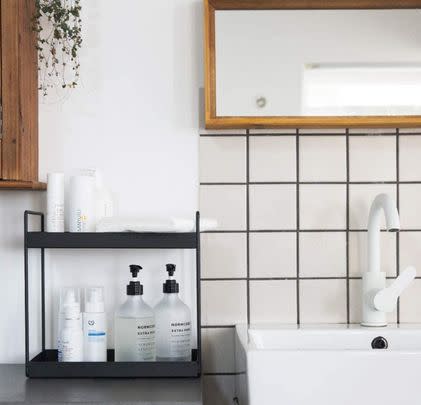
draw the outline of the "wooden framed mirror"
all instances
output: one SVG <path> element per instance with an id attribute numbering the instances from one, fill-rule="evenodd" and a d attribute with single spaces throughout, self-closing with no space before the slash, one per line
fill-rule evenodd
<path id="1" fill-rule="evenodd" d="M 421 0 L 204 0 L 205 26 L 205 126 L 210 129 L 237 128 L 282 128 L 421 127 L 421 9 Z"/>

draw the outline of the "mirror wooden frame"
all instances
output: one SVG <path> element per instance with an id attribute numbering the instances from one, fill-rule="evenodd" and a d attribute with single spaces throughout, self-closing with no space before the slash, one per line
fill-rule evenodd
<path id="1" fill-rule="evenodd" d="M 311 9 L 410 9 L 421 8 L 421 0 L 204 0 L 204 39 L 205 61 L 205 125 L 207 129 L 266 128 L 345 128 L 359 127 L 364 128 L 421 127 L 421 115 L 417 116 L 311 116 L 304 117 L 296 116 L 243 116 L 239 117 L 233 116 L 216 116 L 216 76 L 215 53 L 215 10 L 252 10 Z"/>

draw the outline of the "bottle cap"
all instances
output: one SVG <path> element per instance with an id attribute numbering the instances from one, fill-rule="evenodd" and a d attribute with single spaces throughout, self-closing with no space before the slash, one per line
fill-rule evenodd
<path id="1" fill-rule="evenodd" d="M 138 279 L 137 279 L 139 271 L 143 268 L 142 267 L 138 265 L 133 264 L 129 266 L 131 274 L 134 280 L 130 281 L 126 289 L 127 295 L 143 295 L 143 287 L 140 283 Z"/>
<path id="2" fill-rule="evenodd" d="M 85 290 L 85 312 L 90 313 L 101 313 L 105 311 L 104 296 L 103 287 L 86 287 Z"/>
<path id="3" fill-rule="evenodd" d="M 167 264 L 166 267 L 169 277 L 163 285 L 163 292 L 166 293 L 178 293 L 179 291 L 179 284 L 173 279 L 172 278 L 175 272 L 176 266 L 173 264 Z"/>
<path id="4" fill-rule="evenodd" d="M 80 315 L 80 289 L 76 287 L 63 287 L 60 292 L 60 312 L 64 314 L 78 314 L 78 318 Z"/>

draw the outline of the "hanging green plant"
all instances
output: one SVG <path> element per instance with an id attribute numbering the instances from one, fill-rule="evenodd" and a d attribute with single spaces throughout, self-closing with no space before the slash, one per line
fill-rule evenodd
<path id="1" fill-rule="evenodd" d="M 48 90 L 58 85 L 62 88 L 73 88 L 77 86 L 79 79 L 79 52 L 82 43 L 81 28 L 81 0 L 36 0 L 36 12 L 34 16 L 34 29 L 37 33 L 38 38 L 37 45 L 38 54 L 39 88 L 43 95 L 47 95 Z"/>

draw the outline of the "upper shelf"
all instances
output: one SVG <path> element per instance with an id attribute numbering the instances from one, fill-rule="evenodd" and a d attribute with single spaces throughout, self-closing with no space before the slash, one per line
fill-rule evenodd
<path id="1" fill-rule="evenodd" d="M 72 233 L 68 232 L 62 233 L 34 232 L 28 232 L 26 235 L 26 248 L 80 248 L 103 249 L 127 249 L 136 248 L 159 249 L 195 249 L 198 247 L 196 233 L 192 232 L 188 233 L 145 233 L 123 232 L 93 233 Z"/>
<path id="2" fill-rule="evenodd" d="M 16 181 L 0 180 L 0 190 L 38 190 L 43 191 L 41 190 L 46 190 L 47 186 L 46 183 L 39 182 L 25 181 Z"/>

